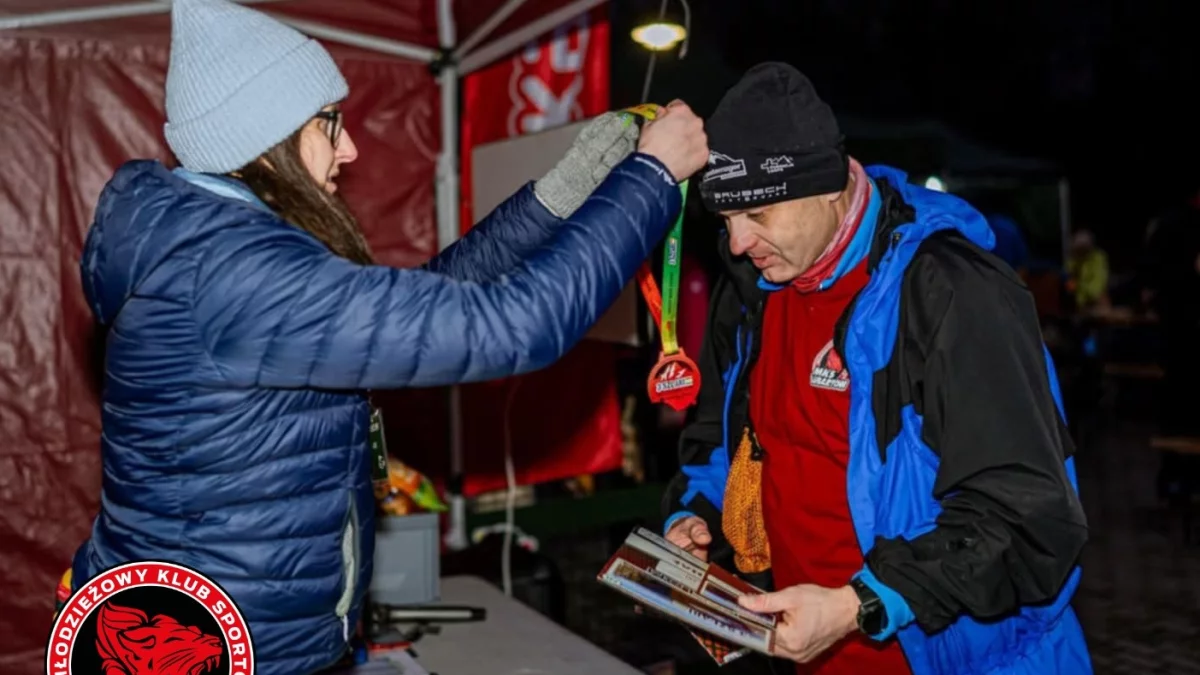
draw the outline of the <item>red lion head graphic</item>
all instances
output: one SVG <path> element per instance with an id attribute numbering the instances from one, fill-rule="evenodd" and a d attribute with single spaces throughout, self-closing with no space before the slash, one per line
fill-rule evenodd
<path id="1" fill-rule="evenodd" d="M 825 362 L 825 367 L 834 372 L 838 373 L 842 371 L 844 367 L 842 359 L 836 350 L 830 349 L 827 354 Z"/>
<path id="2" fill-rule="evenodd" d="M 218 637 L 204 634 L 196 627 L 182 625 L 172 618 L 157 614 L 151 621 L 142 610 L 106 603 L 100 607 L 97 628 L 97 648 L 102 660 L 102 675 L 202 675 L 213 672 L 219 666 L 223 649 Z"/>

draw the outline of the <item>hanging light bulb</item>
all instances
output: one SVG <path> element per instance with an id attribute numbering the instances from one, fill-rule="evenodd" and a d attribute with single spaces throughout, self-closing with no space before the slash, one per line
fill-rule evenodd
<path id="1" fill-rule="evenodd" d="M 687 32 L 683 26 L 676 23 L 656 22 L 637 27 L 632 32 L 632 38 L 639 44 L 653 51 L 666 51 L 672 49 L 686 38 Z"/>

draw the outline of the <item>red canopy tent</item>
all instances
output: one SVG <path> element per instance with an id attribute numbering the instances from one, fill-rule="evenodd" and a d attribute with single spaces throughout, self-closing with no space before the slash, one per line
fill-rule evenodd
<path id="1" fill-rule="evenodd" d="M 92 320 L 81 291 L 77 264 L 96 198 L 117 165 L 134 157 L 169 158 L 162 136 L 163 90 L 169 47 L 169 1 L 118 3 L 108 0 L 0 0 L 0 111 L 0 299 L 0 582 L 7 591 L 0 605 L 0 673 L 38 673 L 50 623 L 53 588 L 94 518 L 99 492 L 97 365 L 91 345 Z M 344 177 L 342 188 L 384 265 L 416 266 L 459 237 L 458 79 L 493 62 L 605 0 L 243 0 L 324 41 L 350 81 L 352 95 L 345 105 L 348 126 L 360 148 L 360 159 Z M 461 438 L 451 444 L 461 454 Z"/>

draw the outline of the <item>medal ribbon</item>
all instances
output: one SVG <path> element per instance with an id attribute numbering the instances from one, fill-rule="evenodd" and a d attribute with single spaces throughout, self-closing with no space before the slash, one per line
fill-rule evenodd
<path id="1" fill-rule="evenodd" d="M 663 282 L 661 294 L 648 263 L 644 263 L 638 272 L 638 282 L 655 322 L 659 325 L 663 354 L 670 356 L 680 351 L 676 332 L 680 281 L 682 242 L 682 230 L 684 215 L 682 209 L 665 241 L 663 257 Z M 684 181 L 680 185 L 683 203 L 686 203 L 688 182 Z"/>
<path id="2" fill-rule="evenodd" d="M 663 283 L 661 293 L 648 262 L 642 264 L 637 273 L 638 283 L 655 323 L 659 326 L 663 355 L 669 356 L 680 352 L 676 330 L 680 279 L 682 244 L 682 229 L 689 182 L 685 180 L 679 186 L 682 198 L 680 212 L 664 243 L 663 264 Z M 624 111 L 651 120 L 657 119 L 659 107 L 654 105 L 639 105 Z"/>

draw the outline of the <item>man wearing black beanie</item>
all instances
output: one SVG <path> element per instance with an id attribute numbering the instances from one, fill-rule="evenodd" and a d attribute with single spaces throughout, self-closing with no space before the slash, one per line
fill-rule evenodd
<path id="1" fill-rule="evenodd" d="M 775 592 L 742 599 L 748 609 L 781 614 L 775 653 L 796 662 L 801 673 L 915 675 L 1091 673 L 1086 644 L 1070 603 L 1081 574 L 1075 562 L 1087 536 L 1055 372 L 1043 345 L 1032 296 L 1008 266 L 990 252 L 996 240 L 984 217 L 962 199 L 911 184 L 902 172 L 883 166 L 863 167 L 845 152 L 836 119 L 805 76 L 786 64 L 768 63 L 753 68 L 727 93 L 706 125 L 712 155 L 700 186 L 702 200 L 726 221 L 721 246 L 727 271 L 714 290 L 705 345 L 699 359 L 702 387 L 694 420 L 682 434 L 681 469 L 664 499 L 667 538 Z"/>

